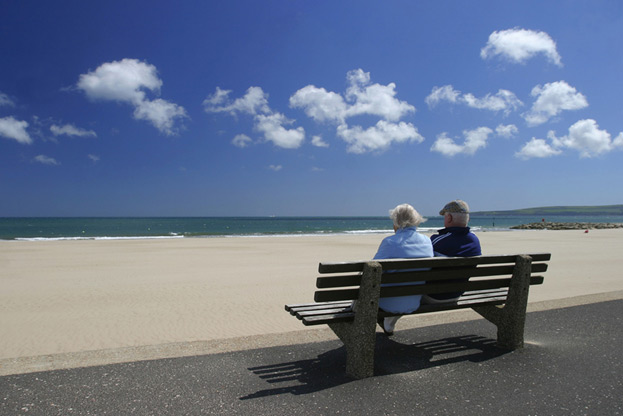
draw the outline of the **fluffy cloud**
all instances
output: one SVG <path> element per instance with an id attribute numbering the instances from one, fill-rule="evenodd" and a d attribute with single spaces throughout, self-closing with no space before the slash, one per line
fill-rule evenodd
<path id="1" fill-rule="evenodd" d="M 282 125 L 287 124 L 291 124 L 294 122 L 286 118 L 283 114 L 278 113 L 274 113 L 269 115 L 263 115 L 261 114 L 256 116 L 256 124 L 255 128 L 259 131 L 263 133 L 266 140 L 270 141 L 278 147 L 293 149 L 300 147 L 303 142 L 305 137 L 305 133 L 303 128 L 299 127 L 295 129 L 287 129 Z"/>
<path id="2" fill-rule="evenodd" d="M 241 148 L 245 148 L 246 147 L 252 143 L 252 139 L 246 135 L 242 134 L 237 134 L 232 140 L 232 144 L 237 147 Z"/>
<path id="3" fill-rule="evenodd" d="M 411 142 L 421 143 L 424 139 L 412 124 L 398 121 L 407 114 L 415 112 L 415 107 L 396 98 L 396 83 L 385 85 L 370 82 L 370 73 L 358 69 L 347 72 L 347 88 L 344 95 L 311 85 L 302 88 L 294 93 L 290 98 L 290 107 L 302 109 L 307 116 L 318 122 L 329 122 L 337 125 L 336 132 L 338 137 L 342 138 L 348 145 L 347 152 L 362 153 L 369 151 L 381 151 L 387 149 L 392 143 Z M 359 125 L 350 126 L 347 122 L 350 118 L 364 115 L 382 118 L 375 125 L 365 128 Z M 321 138 L 314 138 L 312 144 L 323 147 L 329 146 Z"/>
<path id="4" fill-rule="evenodd" d="M 0 118 L 0 136 L 10 139 L 16 140 L 18 142 L 22 144 L 30 144 L 34 141 L 32 139 L 26 130 L 29 124 L 25 121 L 20 121 L 10 116 L 8 117 Z"/>
<path id="5" fill-rule="evenodd" d="M 163 82 L 158 78 L 156 66 L 134 59 L 124 59 L 120 61 L 115 61 L 102 64 L 94 71 L 80 75 L 77 87 L 85 93 L 87 97 L 93 100 L 116 101 L 130 104 L 135 107 L 134 115 L 136 119 L 149 121 L 163 133 L 170 135 L 175 134 L 174 124 L 178 119 L 188 118 L 185 109 L 179 105 L 161 99 L 149 100 L 146 96 L 145 90 L 158 94 Z"/>
<path id="6" fill-rule="evenodd" d="M 518 128 L 514 125 L 513 124 L 507 125 L 503 125 L 501 124 L 496 127 L 496 134 L 500 137 L 506 138 L 510 138 L 514 136 L 518 133 Z"/>
<path id="7" fill-rule="evenodd" d="M 524 104 L 517 98 L 515 94 L 507 90 L 501 89 L 495 94 L 488 94 L 481 98 L 477 98 L 472 93 L 463 94 L 451 85 L 446 85 L 441 87 L 435 86 L 425 100 L 427 104 L 430 108 L 434 107 L 442 101 L 446 101 L 455 104 L 459 103 L 464 104 L 472 108 L 494 111 L 503 111 L 506 115 Z"/>
<path id="8" fill-rule="evenodd" d="M 391 123 L 384 120 L 379 120 L 375 126 L 365 129 L 360 126 L 349 127 L 344 124 L 337 127 L 337 135 L 348 143 L 347 152 L 360 154 L 369 151 L 381 151 L 387 149 L 392 143 L 411 142 L 421 143 L 424 139 L 419 133 L 416 127 L 409 123 L 402 122 L 398 123 Z"/>
<path id="9" fill-rule="evenodd" d="M 524 63 L 529 59 L 539 54 L 543 54 L 548 60 L 558 66 L 562 66 L 561 58 L 557 51 L 556 44 L 547 33 L 523 29 L 516 28 L 500 31 L 494 31 L 489 37 L 487 44 L 481 51 L 481 58 L 486 59 L 498 56 L 505 58 L 514 63 Z"/>
<path id="10" fill-rule="evenodd" d="M 94 131 L 88 130 L 83 129 L 69 124 L 65 124 L 64 126 L 52 125 L 49 130 L 56 136 L 62 135 L 82 137 L 95 137 L 98 135 Z"/>
<path id="11" fill-rule="evenodd" d="M 569 129 L 568 135 L 557 137 L 554 131 L 550 131 L 548 134 L 549 143 L 543 139 L 534 138 L 523 147 L 520 151 L 516 153 L 516 156 L 523 159 L 548 157 L 560 154 L 565 149 L 572 149 L 578 151 L 582 158 L 597 156 L 619 148 L 623 148 L 623 131 L 613 140 L 610 133 L 605 130 L 600 130 L 595 120 L 589 119 L 585 119 L 574 123 Z"/>
<path id="12" fill-rule="evenodd" d="M 493 130 L 487 127 L 480 127 L 473 130 L 465 130 L 463 133 L 465 140 L 462 145 L 457 144 L 452 138 L 448 137 L 446 132 L 439 135 L 431 148 L 431 151 L 437 152 L 449 157 L 462 153 L 462 154 L 471 155 L 475 154 L 478 149 L 486 147 L 488 138 L 493 132 Z"/>
<path id="13" fill-rule="evenodd" d="M 452 85 L 444 85 L 446 86 L 439 87 L 435 86 L 432 90 L 430 95 L 426 97 L 425 101 L 429 107 L 433 107 L 443 101 L 447 101 L 451 103 L 457 103 L 461 94 L 460 91 L 454 89 Z"/>
<path id="14" fill-rule="evenodd" d="M 280 113 L 272 111 L 268 104 L 268 95 L 259 87 L 250 87 L 244 96 L 232 101 L 229 97 L 231 91 L 221 89 L 217 87 L 215 93 L 207 97 L 203 103 L 206 113 L 228 113 L 233 116 L 240 114 L 245 114 L 253 116 L 255 129 L 263 134 L 265 139 L 282 148 L 293 149 L 300 147 L 304 141 L 305 133 L 302 127 L 291 129 L 284 127 L 294 122 Z M 247 145 L 250 139 L 245 135 L 238 135 L 238 140 L 231 143 L 239 147 L 243 147 Z M 241 137 L 246 136 L 248 140 Z"/>
<path id="15" fill-rule="evenodd" d="M 276 172 L 281 170 L 282 169 L 282 165 L 270 165 L 269 164 L 268 169 L 272 170 Z"/>
<path id="16" fill-rule="evenodd" d="M 317 147 L 321 147 L 325 148 L 329 147 L 329 144 L 324 141 L 321 136 L 317 136 L 317 135 L 312 137 L 312 142 L 311 140 L 312 145 L 316 146 Z"/>
<path id="17" fill-rule="evenodd" d="M 532 138 L 520 151 L 516 153 L 516 157 L 523 159 L 538 158 L 545 158 L 557 155 L 563 152 L 561 150 L 557 149 L 552 146 L 542 139 Z"/>
<path id="18" fill-rule="evenodd" d="M 229 99 L 230 90 L 223 90 L 217 87 L 215 93 L 207 97 L 203 103 L 205 111 L 209 113 L 215 113 L 226 112 L 235 115 L 239 113 L 254 115 L 271 113 L 271 111 L 268 105 L 268 95 L 264 93 L 261 87 L 252 87 L 249 88 L 244 96 L 233 101 Z"/>
<path id="19" fill-rule="evenodd" d="M 531 92 L 532 97 L 537 97 L 530 111 L 524 114 L 523 116 L 529 126 L 536 126 L 544 123 L 564 110 L 576 110 L 587 107 L 588 103 L 585 97 L 574 88 L 564 81 L 549 83 L 543 86 L 539 85 L 535 86 Z"/>
<path id="20" fill-rule="evenodd" d="M 47 165 L 59 165 L 60 163 L 53 158 L 43 155 L 38 155 L 33 158 L 35 162 Z"/>
<path id="21" fill-rule="evenodd" d="M 323 88 L 318 88 L 312 85 L 309 85 L 297 91 L 294 95 L 290 97 L 290 106 L 294 108 L 302 108 L 307 116 L 319 122 L 335 122 L 340 124 L 344 123 L 348 107 L 342 96 L 336 93 L 327 91 Z"/>
<path id="22" fill-rule="evenodd" d="M 290 107 L 303 109 L 308 116 L 319 122 L 331 121 L 341 125 L 345 123 L 348 118 L 361 115 L 371 115 L 380 117 L 388 121 L 397 121 L 407 114 L 415 111 L 415 107 L 396 98 L 395 84 L 391 82 L 387 85 L 371 84 L 369 72 L 365 72 L 361 69 L 348 71 L 347 76 L 348 86 L 344 96 L 312 85 L 307 86 L 294 93 L 290 99 Z"/>
<path id="23" fill-rule="evenodd" d="M 615 147 L 621 147 L 623 139 L 621 139 L 622 133 L 613 141 L 610 134 L 605 130 L 600 130 L 595 120 L 589 119 L 585 119 L 577 122 L 570 127 L 568 135 L 559 138 L 555 136 L 553 132 L 549 132 L 553 143 L 555 147 L 573 149 L 579 151 L 581 157 L 590 157 L 599 155 L 614 150 Z"/>
<path id="24" fill-rule="evenodd" d="M 151 122 L 157 129 L 166 134 L 170 135 L 175 134 L 174 124 L 177 119 L 186 118 L 187 116 L 184 108 L 176 104 L 160 99 L 156 99 L 152 101 L 146 100 L 140 103 L 135 109 L 134 114 L 134 118 Z"/>
<path id="25" fill-rule="evenodd" d="M 362 115 L 373 115 L 381 117 L 385 120 L 390 121 L 397 121 L 410 112 L 415 112 L 415 107 L 406 102 L 396 99 L 395 83 L 390 83 L 386 86 L 378 84 L 370 84 L 370 72 L 365 72 L 361 69 L 350 71 L 347 75 L 347 79 L 350 84 L 346 92 L 346 100 L 351 104 L 346 111 L 346 117 Z"/>
<path id="26" fill-rule="evenodd" d="M 14 107 L 15 105 L 15 103 L 11 100 L 9 96 L 1 92 L 0 93 L 0 107 L 4 106 L 9 107 Z"/>

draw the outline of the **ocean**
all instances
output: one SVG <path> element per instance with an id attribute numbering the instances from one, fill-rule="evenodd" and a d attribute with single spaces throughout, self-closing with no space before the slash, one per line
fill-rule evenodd
<path id="1" fill-rule="evenodd" d="M 243 237 L 328 235 L 337 234 L 361 234 L 388 233 L 392 232 L 392 221 L 387 217 L 192 217 L 92 218 L 0 218 L 0 240 L 24 240 L 28 241 L 49 240 L 103 239 Z M 474 232 L 497 231 L 509 230 L 511 226 L 542 221 L 543 217 L 527 216 L 513 216 L 497 217 L 473 215 L 470 220 L 470 226 Z M 623 223 L 623 216 L 550 216 L 544 219 L 551 222 L 572 222 Z M 423 232 L 428 232 L 443 228 L 443 216 L 432 216 L 417 228 Z"/>

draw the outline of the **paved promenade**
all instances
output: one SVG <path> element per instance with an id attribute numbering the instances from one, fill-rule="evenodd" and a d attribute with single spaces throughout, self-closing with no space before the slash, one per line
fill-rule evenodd
<path id="1" fill-rule="evenodd" d="M 202 414 L 279 415 L 283 414 L 462 415 L 623 415 L 623 299 L 529 313 L 526 328 L 527 346 L 522 350 L 506 353 L 494 347 L 495 327 L 482 319 L 399 331 L 390 339 L 378 333 L 376 377 L 355 381 L 344 377 L 344 349 L 337 340 L 183 357 L 4 376 L 0 378 L 0 415 L 129 415 L 197 415 Z"/>

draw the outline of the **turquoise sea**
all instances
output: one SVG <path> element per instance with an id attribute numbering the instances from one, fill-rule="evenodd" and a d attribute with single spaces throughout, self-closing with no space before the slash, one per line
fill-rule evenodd
<path id="1" fill-rule="evenodd" d="M 160 238 L 256 237 L 267 236 L 295 236 L 310 235 L 392 233 L 392 223 L 388 217 L 192 217 L 94 218 L 64 218 L 0 218 L 0 240 L 30 240 L 101 239 Z M 541 221 L 542 217 L 526 216 L 488 217 L 473 215 L 469 223 L 473 231 L 478 232 L 509 230 L 510 226 Z M 544 219 L 553 222 L 604 222 L 623 223 L 623 216 L 551 216 Z M 418 229 L 423 232 L 436 230 L 443 227 L 443 218 L 439 216 L 429 217 Z"/>

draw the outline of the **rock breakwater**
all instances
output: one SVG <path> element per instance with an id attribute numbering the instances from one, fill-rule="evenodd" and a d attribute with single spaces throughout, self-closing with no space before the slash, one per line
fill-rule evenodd
<path id="1" fill-rule="evenodd" d="M 623 224 L 619 223 L 601 223 L 579 222 L 548 222 L 537 222 L 509 227 L 512 229 L 531 230 L 576 230 L 599 229 L 608 229 L 623 228 Z"/>

